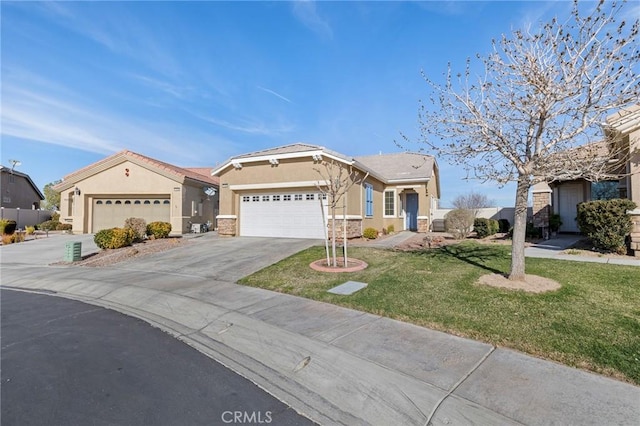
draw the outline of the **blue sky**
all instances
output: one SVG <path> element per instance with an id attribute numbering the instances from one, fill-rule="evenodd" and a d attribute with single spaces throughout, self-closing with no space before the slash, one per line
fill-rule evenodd
<path id="1" fill-rule="evenodd" d="M 22 161 L 19 171 L 29 174 L 39 187 L 124 148 L 184 167 L 213 167 L 234 155 L 297 142 L 317 144 L 352 156 L 396 152 L 401 133 L 416 141 L 418 101 L 429 94 L 419 71 L 437 78 L 446 70 L 447 62 L 462 70 L 466 57 L 489 52 L 492 38 L 569 10 L 571 2 L 469 2 L 447 1 L 417 2 L 75 2 L 45 3 L 1 2 L 2 165 L 9 165 L 9 158 Z M 513 205 L 513 185 L 500 189 L 494 184 L 463 180 L 464 172 L 440 159 L 443 205 L 472 190 L 486 194 L 498 205 Z M 418 143 L 404 148 L 418 151 Z"/>

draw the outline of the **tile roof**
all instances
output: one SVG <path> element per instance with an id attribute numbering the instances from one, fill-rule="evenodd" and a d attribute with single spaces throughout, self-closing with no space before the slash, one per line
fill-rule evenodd
<path id="1" fill-rule="evenodd" d="M 124 159 L 134 160 L 148 164 L 153 167 L 164 171 L 183 179 L 187 178 L 209 184 L 218 185 L 219 179 L 210 175 L 212 169 L 198 168 L 183 168 L 164 162 L 127 150 L 123 150 L 119 152 L 94 163 L 65 176 L 62 183 L 58 185 L 63 187 L 66 182 L 72 181 L 76 178 L 78 178 L 93 168 L 94 168 L 120 157 Z M 208 170 L 208 173 L 202 173 L 203 170 Z"/>
<path id="2" fill-rule="evenodd" d="M 236 160 L 247 159 L 257 157 L 269 156 L 273 155 L 273 156 L 285 154 L 299 153 L 313 151 L 322 151 L 328 154 L 344 160 L 348 162 L 352 162 L 353 158 L 344 155 L 335 151 L 330 150 L 322 146 L 303 143 L 297 143 L 258 151 L 248 153 L 233 157 L 231 160 Z"/>
<path id="3" fill-rule="evenodd" d="M 423 154 L 408 152 L 401 152 L 399 153 L 385 154 L 357 157 L 355 158 L 356 162 L 377 173 L 385 179 L 389 181 L 398 180 L 406 180 L 431 178 L 435 161 L 433 156 Z"/>

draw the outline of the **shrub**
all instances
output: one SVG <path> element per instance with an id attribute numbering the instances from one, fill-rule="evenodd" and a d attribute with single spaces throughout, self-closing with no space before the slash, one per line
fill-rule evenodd
<path id="1" fill-rule="evenodd" d="M 626 253 L 625 237 L 631 232 L 632 227 L 632 223 L 627 211 L 635 209 L 636 205 L 633 201 L 624 199 L 615 199 L 611 200 L 601 200 L 582 203 L 578 204 L 577 216 L 577 220 L 580 231 L 588 237 L 596 248 L 607 251 L 612 251 L 622 254 Z"/>
<path id="2" fill-rule="evenodd" d="M 479 238 L 484 238 L 488 236 L 493 235 L 498 232 L 499 228 L 499 224 L 496 220 L 483 218 L 476 218 L 474 221 L 474 230 Z"/>
<path id="3" fill-rule="evenodd" d="M 170 223 L 157 221 L 156 222 L 152 222 L 147 225 L 146 230 L 146 235 L 151 236 L 156 239 L 169 237 L 168 236 L 170 232 L 172 228 Z"/>
<path id="4" fill-rule="evenodd" d="M 60 222 L 52 220 L 48 220 L 38 225 L 39 229 L 46 231 L 49 231 L 56 230 L 58 225 L 60 224 Z"/>
<path id="5" fill-rule="evenodd" d="M 60 213 L 54 212 L 53 212 L 50 220 L 54 221 L 55 222 L 60 222 Z"/>
<path id="6" fill-rule="evenodd" d="M 28 235 L 31 235 L 35 233 L 35 226 L 27 226 L 25 230 Z"/>
<path id="7" fill-rule="evenodd" d="M 393 224 L 392 224 L 387 227 L 387 232 L 390 234 L 394 232 L 395 230 L 395 228 Z"/>
<path id="8" fill-rule="evenodd" d="M 12 220 L 5 220 L 3 221 L 2 230 L 2 234 L 4 234 L 11 235 L 15 233 L 17 226 L 17 225 L 16 221 Z"/>
<path id="9" fill-rule="evenodd" d="M 550 216 L 549 221 L 549 226 L 551 230 L 551 231 L 556 232 L 560 229 L 559 228 L 563 223 L 559 214 L 554 214 Z"/>
<path id="10" fill-rule="evenodd" d="M 16 234 L 2 234 L 2 244 L 5 245 L 11 244 L 14 243 Z"/>
<path id="11" fill-rule="evenodd" d="M 62 223 L 58 223 L 55 229 L 61 231 L 68 231 L 72 230 L 73 227 L 72 224 Z"/>
<path id="12" fill-rule="evenodd" d="M 15 221 L 6 219 L 1 219 L 0 222 L 0 234 L 9 234 L 9 235 L 14 233 L 17 225 Z"/>
<path id="13" fill-rule="evenodd" d="M 533 223 L 529 222 L 528 222 L 526 226 L 526 238 L 528 238 L 537 239 L 542 238 L 542 230 L 539 228 L 535 227 Z"/>
<path id="14" fill-rule="evenodd" d="M 470 210 L 462 209 L 455 209 L 445 214 L 445 230 L 453 235 L 455 239 L 465 239 L 473 229 L 474 219 L 474 215 Z"/>
<path id="15" fill-rule="evenodd" d="M 125 219 L 124 227 L 131 229 L 135 232 L 135 240 L 138 241 L 142 240 L 146 235 L 147 226 L 146 221 L 142 218 L 132 218 Z"/>
<path id="16" fill-rule="evenodd" d="M 499 232 L 502 233 L 508 233 L 510 228 L 510 224 L 508 220 L 506 219 L 499 219 L 498 222 L 499 228 Z"/>
<path id="17" fill-rule="evenodd" d="M 363 232 L 363 237 L 367 239 L 376 239 L 378 235 L 378 231 L 376 229 L 369 227 L 367 228 L 365 228 Z"/>
<path id="18" fill-rule="evenodd" d="M 104 249 L 115 249 L 131 245 L 135 237 L 135 231 L 129 228 L 110 228 L 112 229 L 99 230 L 94 237 L 94 241 L 99 248 Z"/>

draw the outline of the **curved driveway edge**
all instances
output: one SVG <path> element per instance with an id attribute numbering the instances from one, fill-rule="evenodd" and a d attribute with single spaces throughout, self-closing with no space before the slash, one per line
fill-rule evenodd
<path id="1" fill-rule="evenodd" d="M 635 424 L 640 416 L 640 388 L 632 385 L 503 349 L 400 322 L 315 301 L 234 284 L 237 279 L 313 244 L 309 241 L 247 238 L 206 238 L 194 239 L 192 244 L 149 257 L 107 268 L 31 267 L 7 259 L 3 250 L 2 285 L 47 291 L 117 310 L 145 320 L 165 330 L 250 379 L 296 409 L 322 424 L 525 424 L 529 425 L 564 424 Z"/>

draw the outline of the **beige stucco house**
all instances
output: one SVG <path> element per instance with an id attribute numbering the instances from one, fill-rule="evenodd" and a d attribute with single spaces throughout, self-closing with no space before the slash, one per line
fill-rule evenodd
<path id="1" fill-rule="evenodd" d="M 127 150 L 124 150 L 68 175 L 54 189 L 61 193 L 60 210 L 62 223 L 72 223 L 74 233 L 94 233 L 102 229 L 123 226 L 126 219 L 132 217 L 143 218 L 148 223 L 154 221 L 164 221 L 172 224 L 172 234 L 191 232 L 192 224 L 215 223 L 215 217 L 218 213 L 218 179 L 211 175 L 212 168 L 182 168 L 147 157 Z"/>
<path id="2" fill-rule="evenodd" d="M 364 228 L 372 227 L 381 232 L 392 224 L 396 232 L 405 229 L 423 232 L 429 231 L 432 220 L 432 213 L 440 196 L 438 168 L 436 161 L 432 156 L 408 152 L 360 157 L 350 157 L 321 146 L 298 143 L 232 157 L 211 173 L 220 179 L 220 215 L 217 217 L 220 235 L 261 236 L 301 238 L 324 238 L 328 222 L 327 202 L 325 197 L 327 172 L 324 165 L 332 163 L 343 168 L 355 170 L 363 181 L 351 187 L 346 196 L 346 212 L 340 207 L 336 218 L 348 220 L 348 238 L 361 236 Z"/>
<path id="3" fill-rule="evenodd" d="M 549 214 L 556 213 L 560 215 L 562 221 L 561 232 L 580 232 L 576 221 L 577 211 L 577 205 L 582 202 L 600 198 L 604 193 L 607 198 L 626 198 L 635 202 L 639 208 L 630 213 L 635 225 L 631 236 L 632 240 L 632 247 L 637 255 L 640 255 L 640 105 L 635 105 L 621 110 L 607 118 L 603 128 L 608 140 L 616 142 L 616 147 L 622 147 L 620 154 L 624 161 L 624 169 L 620 173 L 625 175 L 622 179 L 606 182 L 592 182 L 582 179 L 555 182 L 549 185 L 545 183 L 537 184 L 533 190 L 534 218 L 545 219 L 534 225 L 544 226 Z"/>

